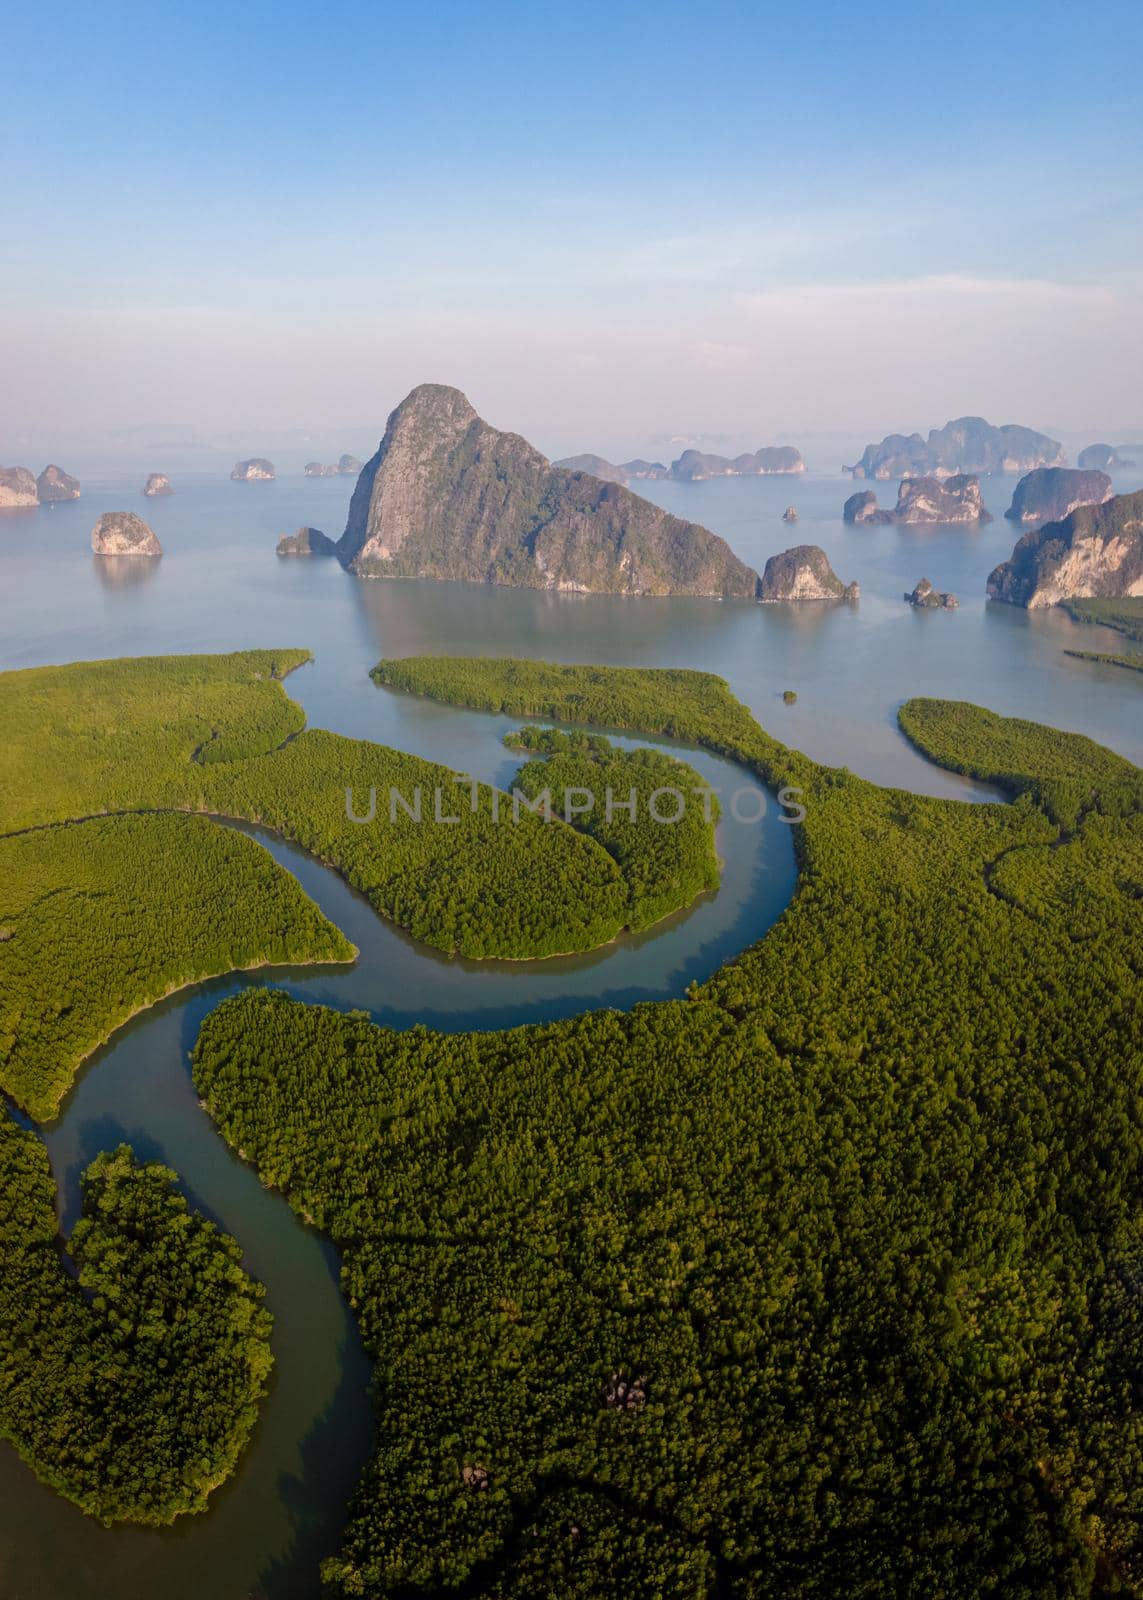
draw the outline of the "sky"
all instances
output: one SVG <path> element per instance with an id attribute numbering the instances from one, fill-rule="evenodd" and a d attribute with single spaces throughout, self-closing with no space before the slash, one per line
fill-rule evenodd
<path id="1" fill-rule="evenodd" d="M 418 381 L 456 383 L 491 422 L 524 433 L 550 452 L 633 449 L 654 438 L 727 436 L 760 444 L 830 433 L 926 429 L 964 412 L 1094 437 L 1143 433 L 1143 79 L 1143 7 L 1130 3 L 782 4 L 579 3 L 279 4 L 38 4 L 8 0 L 0 123 L 4 203 L 0 242 L 0 462 L 24 445 L 158 423 L 267 438 L 291 429 L 382 431 L 386 414 Z"/>

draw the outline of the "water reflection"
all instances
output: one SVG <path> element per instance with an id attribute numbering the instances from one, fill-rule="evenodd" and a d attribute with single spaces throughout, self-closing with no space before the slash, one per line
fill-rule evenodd
<path id="1" fill-rule="evenodd" d="M 92 555 L 92 565 L 100 586 L 106 590 L 116 591 L 137 588 L 150 582 L 158 573 L 162 559 L 158 557 L 120 555 L 114 556 Z"/>
<path id="2" fill-rule="evenodd" d="M 626 659 L 668 664 L 677 656 L 680 635 L 685 633 L 689 664 L 700 668 L 718 656 L 729 626 L 757 623 L 758 608 L 753 602 L 679 598 L 565 594 L 432 580 L 370 581 L 349 579 L 351 603 L 376 644 L 378 655 L 398 656 L 417 653 L 497 654 L 593 663 L 610 659 L 620 650 Z"/>

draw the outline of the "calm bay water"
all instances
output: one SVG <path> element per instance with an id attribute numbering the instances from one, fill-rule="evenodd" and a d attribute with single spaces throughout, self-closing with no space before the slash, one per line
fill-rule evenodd
<path id="1" fill-rule="evenodd" d="M 1086 733 L 1143 762 L 1143 677 L 1067 658 L 1063 647 L 1117 649 L 1115 634 L 984 602 L 986 573 L 1009 553 L 1018 531 L 1002 519 L 1013 480 L 985 482 L 985 498 L 998 520 L 984 529 L 845 529 L 839 511 L 853 484 L 841 476 L 644 485 L 648 498 L 717 530 L 752 565 L 796 541 L 822 544 L 841 578 L 862 582 L 857 606 L 758 607 L 744 604 L 546 595 L 432 582 L 361 584 L 330 562 L 276 559 L 275 537 L 304 523 L 340 533 L 353 481 L 283 478 L 268 484 L 230 484 L 222 473 L 175 476 L 175 497 L 146 503 L 137 491 L 148 466 L 119 481 L 86 474 L 80 503 L 0 516 L 0 669 L 117 655 L 303 645 L 316 657 L 286 683 L 313 724 L 395 745 L 504 784 L 518 763 L 498 742 L 510 723 L 377 690 L 366 673 L 381 654 L 509 654 L 569 661 L 698 667 L 722 674 L 770 732 L 818 759 L 921 792 L 977 799 L 987 790 L 926 764 L 897 733 L 895 709 L 910 694 L 949 695 Z M 200 986 L 135 1020 L 92 1060 L 47 1138 L 66 1228 L 74 1218 L 78 1174 L 95 1153 L 128 1138 L 142 1155 L 174 1165 L 193 1200 L 238 1237 L 275 1313 L 275 1387 L 242 1467 L 205 1516 L 166 1533 L 101 1529 L 36 1483 L 7 1447 L 0 1449 L 0 1592 L 8 1600 L 119 1600 L 312 1596 L 319 1557 L 334 1548 L 345 1502 L 369 1444 L 368 1366 L 337 1290 L 334 1254 L 228 1153 L 197 1106 L 185 1059 L 205 1011 L 249 982 L 278 984 L 311 1001 L 364 1008 L 391 1026 L 488 1027 L 676 994 L 762 935 L 787 902 L 794 881 L 790 837 L 772 805 L 763 826 L 720 828 L 723 888 L 657 928 L 584 957 L 526 965 L 449 962 L 381 924 L 350 889 L 296 850 L 258 834 L 362 950 L 354 968 L 267 973 Z M 90 555 L 89 531 L 102 510 L 138 509 L 155 528 L 167 552 L 159 564 L 100 561 Z M 961 597 L 957 613 L 914 613 L 900 598 L 923 575 Z M 724 793 L 745 781 L 736 768 L 685 752 Z M 791 500 L 802 516 L 795 528 L 778 520 Z"/>

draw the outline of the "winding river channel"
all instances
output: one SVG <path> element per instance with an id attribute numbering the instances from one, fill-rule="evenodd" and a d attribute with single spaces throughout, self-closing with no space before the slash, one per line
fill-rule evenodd
<path id="1" fill-rule="evenodd" d="M 5 1600 L 152 1600 L 245 1600 L 306 1600 L 317 1594 L 319 1561 L 335 1551 L 348 1500 L 370 1447 L 369 1364 L 340 1293 L 336 1253 L 227 1149 L 197 1102 L 187 1059 L 202 1019 L 222 998 L 250 985 L 281 987 L 309 1002 L 368 1011 L 380 1022 L 402 1028 L 419 1021 L 444 1030 L 496 1027 L 680 995 L 762 934 L 788 903 L 795 877 L 791 831 L 772 796 L 744 771 L 705 752 L 680 751 L 724 799 L 717 846 L 724 865 L 721 889 L 637 936 L 624 936 L 594 953 L 533 963 L 450 961 L 387 924 L 336 873 L 264 829 L 247 827 L 360 950 L 353 966 L 272 969 L 214 980 L 172 997 L 131 1021 L 90 1059 L 56 1121 L 42 1131 L 58 1186 L 62 1230 L 68 1234 L 78 1214 L 80 1174 L 96 1154 L 126 1140 L 141 1157 L 173 1166 L 192 1203 L 240 1241 L 248 1269 L 265 1285 L 274 1327 L 275 1374 L 257 1429 L 234 1478 L 213 1497 L 208 1513 L 163 1531 L 101 1527 L 39 1483 L 6 1445 L 0 1451 L 0 1492 L 6 1512 L 0 1542 L 0 1588 Z M 499 741 L 518 722 L 465 713 L 469 767 L 480 778 L 507 784 L 519 762 Z M 727 803 L 737 791 L 741 816 L 764 810 L 758 822 L 736 822 Z M 456 750 L 457 719 L 449 716 L 450 750 Z"/>

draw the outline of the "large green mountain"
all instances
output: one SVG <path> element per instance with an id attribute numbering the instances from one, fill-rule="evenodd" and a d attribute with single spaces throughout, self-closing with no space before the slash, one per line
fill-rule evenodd
<path id="1" fill-rule="evenodd" d="M 558 591 L 639 595 L 686 595 L 754 599 L 759 579 L 715 533 L 667 513 L 615 483 L 554 466 L 520 435 L 498 431 L 482 420 L 459 390 L 439 385 L 421 385 L 390 416 L 381 446 L 361 472 L 338 551 L 341 561 L 358 576 L 456 579 Z"/>

